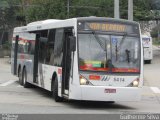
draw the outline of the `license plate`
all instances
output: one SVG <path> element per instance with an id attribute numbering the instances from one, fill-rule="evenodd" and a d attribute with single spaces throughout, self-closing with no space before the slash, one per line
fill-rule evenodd
<path id="1" fill-rule="evenodd" d="M 104 92 L 107 93 L 116 93 L 116 89 L 105 89 Z"/>

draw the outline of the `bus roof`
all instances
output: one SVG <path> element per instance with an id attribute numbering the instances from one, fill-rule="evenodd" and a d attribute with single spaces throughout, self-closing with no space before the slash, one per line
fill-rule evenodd
<path id="1" fill-rule="evenodd" d="M 93 17 L 80 17 L 68 19 L 62 20 L 55 19 L 51 19 L 40 21 L 38 21 L 27 24 L 27 26 L 17 27 L 14 29 L 14 32 L 18 32 L 31 31 L 35 31 L 48 29 L 57 28 L 67 27 L 71 27 L 75 25 L 76 25 L 77 21 L 101 21 L 99 20 L 104 21 L 110 21 L 117 22 L 134 24 L 138 24 L 137 22 L 125 20 L 123 19 L 108 18 L 106 17 L 97 17 L 91 16 Z"/>
<path id="2" fill-rule="evenodd" d="M 102 21 L 109 21 L 118 22 L 116 21 L 123 23 L 123 22 L 127 23 L 138 24 L 137 22 L 124 19 L 111 18 L 107 17 L 98 17 L 92 16 L 90 17 L 78 17 L 77 20 L 82 21 L 97 21 L 101 20 Z"/>
<path id="3" fill-rule="evenodd" d="M 56 28 L 67 27 L 71 26 L 70 27 L 74 26 L 75 23 L 76 25 L 76 21 L 74 17 L 73 19 L 61 20 L 54 19 L 50 19 L 42 21 L 38 21 L 27 24 L 27 26 L 16 27 L 14 30 L 14 32 L 18 32 L 31 31 L 35 31 L 49 29 Z"/>
<path id="4" fill-rule="evenodd" d="M 60 21 L 62 20 L 54 19 L 46 19 L 48 20 L 38 21 L 32 22 L 26 25 L 28 26 L 35 25 L 46 24 Z"/>

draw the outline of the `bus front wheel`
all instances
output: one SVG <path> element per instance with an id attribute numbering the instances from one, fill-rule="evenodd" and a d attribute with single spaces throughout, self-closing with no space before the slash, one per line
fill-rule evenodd
<path id="1" fill-rule="evenodd" d="M 147 64 L 151 64 L 151 60 L 145 60 L 144 63 Z"/>
<path id="2" fill-rule="evenodd" d="M 150 64 L 151 64 L 151 60 L 148 60 L 147 63 Z"/>
<path id="3" fill-rule="evenodd" d="M 56 77 L 55 80 L 53 84 L 52 83 L 53 92 L 52 90 L 52 95 L 56 102 L 60 102 L 63 101 L 63 98 L 58 96 L 58 81 Z"/>

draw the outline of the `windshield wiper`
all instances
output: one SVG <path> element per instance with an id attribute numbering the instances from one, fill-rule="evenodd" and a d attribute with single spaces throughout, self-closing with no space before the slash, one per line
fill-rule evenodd
<path id="1" fill-rule="evenodd" d="M 129 64 L 130 61 L 130 52 L 127 48 L 125 51 L 127 56 L 127 60 Z"/>
<path id="2" fill-rule="evenodd" d="M 106 52 L 106 59 L 105 57 L 106 60 L 106 64 L 107 62 L 107 51 L 106 40 L 103 41 L 106 43 L 103 44 L 97 35 L 95 31 L 92 30 L 92 34 L 93 34 L 96 40 L 99 44 L 102 49 Z M 106 67 L 105 65 L 104 67 Z"/>
<path id="3" fill-rule="evenodd" d="M 118 61 L 118 50 L 120 50 L 121 45 L 124 41 L 127 35 L 127 33 L 125 33 L 120 41 L 119 47 L 119 49 L 116 41 L 116 45 L 115 48 L 116 57 L 116 61 Z"/>
<path id="4" fill-rule="evenodd" d="M 101 48 L 105 51 L 106 51 L 104 45 L 103 44 L 97 35 L 96 32 L 92 30 L 92 33 L 96 40 L 99 44 Z"/>
<path id="5" fill-rule="evenodd" d="M 121 36 L 123 36 L 121 40 L 120 39 L 121 43 L 120 41 L 120 47 L 121 45 L 125 39 L 128 34 L 126 33 L 125 33 Z"/>
<path id="6" fill-rule="evenodd" d="M 95 30 L 91 29 L 91 31 L 96 40 L 99 44 L 101 48 L 105 51 L 106 51 L 106 47 L 103 46 L 103 43 L 102 43 L 97 35 Z M 90 27 L 90 26 L 86 24 L 89 29 Z"/>

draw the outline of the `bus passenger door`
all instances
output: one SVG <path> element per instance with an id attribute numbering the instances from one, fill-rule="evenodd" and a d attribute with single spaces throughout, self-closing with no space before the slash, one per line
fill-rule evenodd
<path id="1" fill-rule="evenodd" d="M 34 77 L 33 82 L 44 88 L 44 76 L 43 76 L 45 71 L 43 69 L 43 67 L 42 67 L 45 62 L 45 49 L 47 41 L 47 38 L 48 30 L 41 30 L 43 31 L 38 31 L 36 37 L 35 49 L 34 62 L 34 71 L 33 73 Z"/>
<path id="2" fill-rule="evenodd" d="M 62 94 L 68 95 L 69 89 L 70 72 L 71 68 L 71 57 L 70 42 L 69 37 L 72 36 L 72 28 L 67 28 L 66 30 L 65 28 L 64 35 L 63 52 L 63 56 L 62 71 Z"/>
<path id="3" fill-rule="evenodd" d="M 12 47 L 13 51 L 12 49 L 11 60 L 11 71 L 15 76 L 17 73 L 17 64 L 18 50 L 18 42 L 19 36 L 17 35 L 15 39 L 15 43 L 12 43 Z"/>
<path id="4" fill-rule="evenodd" d="M 33 69 L 33 83 L 38 83 L 38 58 L 39 48 L 39 44 L 40 34 L 37 34 L 36 37 L 35 45 L 34 58 L 34 62 L 33 66 L 34 64 Z"/>

